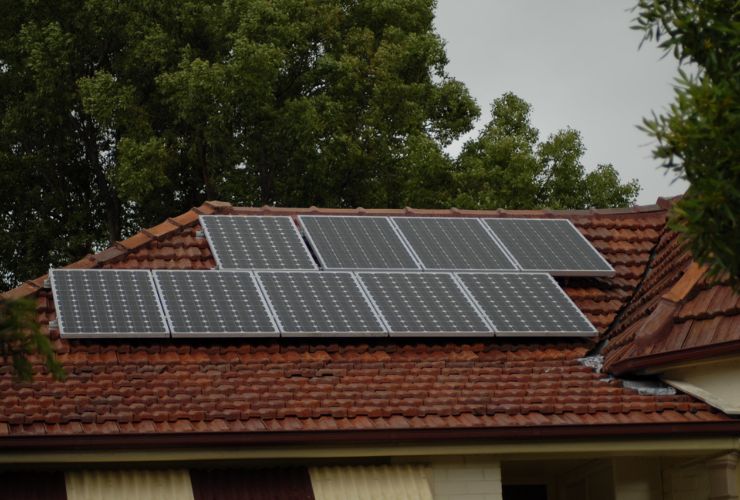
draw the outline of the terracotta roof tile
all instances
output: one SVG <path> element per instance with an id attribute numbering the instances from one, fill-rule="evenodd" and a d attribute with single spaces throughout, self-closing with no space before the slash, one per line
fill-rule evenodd
<path id="1" fill-rule="evenodd" d="M 677 234 L 666 229 L 655 249 L 649 269 L 636 293 L 619 318 L 606 334 L 609 340 L 604 352 L 606 368 L 617 373 L 634 370 L 654 369 L 662 364 L 669 364 L 680 359 L 725 353 L 740 349 L 740 296 L 723 282 L 711 282 L 706 278 L 704 269 L 691 261 L 691 256 Z M 662 315 L 660 321 L 655 321 L 658 314 Z"/>
<path id="2" fill-rule="evenodd" d="M 174 351 L 167 343 L 142 346 L 106 346 L 105 352 L 83 341 L 69 341 L 71 352 L 62 356 L 69 378 L 67 382 L 55 382 L 42 375 L 32 383 L 16 384 L 5 377 L 0 385 L 5 401 L 0 410 L 0 424 L 5 434 L 32 433 L 35 428 L 47 433 L 74 433 L 82 429 L 95 433 L 228 431 L 240 426 L 245 429 L 297 430 L 307 427 L 356 429 L 397 428 L 435 423 L 453 427 L 480 424 L 479 416 L 519 416 L 523 425 L 555 425 L 564 414 L 571 424 L 585 425 L 587 418 L 604 424 L 607 415 L 624 414 L 628 422 L 645 420 L 645 415 L 672 409 L 686 422 L 692 411 L 702 411 L 716 419 L 710 407 L 684 396 L 643 396 L 580 364 L 579 359 L 585 352 L 584 346 L 567 343 L 521 346 L 491 342 L 480 345 L 449 343 L 384 343 L 369 357 L 369 344 L 310 346 L 322 361 L 295 355 L 295 345 L 279 345 L 267 363 L 262 345 L 239 344 L 240 358 L 224 362 L 235 346 L 222 344 Z M 439 353 L 436 363 L 429 363 L 429 352 Z M 40 410 L 53 403 L 54 411 Z M 315 398 L 306 396 L 314 386 Z M 327 383 L 325 373 L 333 374 Z M 169 363 L 158 364 L 165 357 Z"/>

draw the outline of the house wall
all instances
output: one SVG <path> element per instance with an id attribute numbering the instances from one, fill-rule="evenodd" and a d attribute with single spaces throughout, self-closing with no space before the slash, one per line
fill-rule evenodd
<path id="1" fill-rule="evenodd" d="M 659 458 L 655 457 L 626 457 L 612 459 L 612 472 L 614 487 L 614 500 L 657 500 L 661 498 L 662 492 L 661 466 Z"/>
<path id="2" fill-rule="evenodd" d="M 566 471 L 562 471 L 555 477 L 551 478 L 552 485 L 551 489 L 553 500 L 616 500 L 614 494 L 615 488 L 611 465 L 608 460 L 595 460 Z"/>
<path id="3" fill-rule="evenodd" d="M 740 357 L 735 357 L 665 370 L 660 377 L 667 383 L 704 401 L 728 414 L 735 415 L 740 414 L 740 384 L 736 383 L 740 376 Z"/>
<path id="4" fill-rule="evenodd" d="M 429 468 L 429 482 L 434 500 L 502 500 L 502 487 L 500 462 L 486 458 L 466 457 L 462 457 L 451 460 L 432 462 Z"/>
<path id="5" fill-rule="evenodd" d="M 507 477 L 503 477 L 501 463 L 496 458 L 465 456 L 423 459 L 406 463 L 398 459 L 384 465 L 358 465 L 342 467 L 313 467 L 309 469 L 314 495 L 317 500 L 369 499 L 382 498 L 404 500 L 503 500 L 501 484 L 543 484 L 548 486 L 548 500 L 735 500 L 740 474 L 734 454 L 689 458 L 676 458 L 653 456 L 631 456 L 589 460 L 557 461 L 531 461 L 515 469 Z"/>
<path id="6" fill-rule="evenodd" d="M 297 498 L 295 491 L 307 500 L 371 499 L 380 498 L 400 500 L 503 500 L 502 485 L 546 485 L 549 500 L 736 500 L 740 478 L 737 453 L 727 452 L 708 455 L 644 454 L 633 456 L 573 456 L 554 459 L 539 458 L 519 459 L 494 455 L 379 457 L 350 462 L 340 466 L 333 460 L 330 465 L 306 467 L 294 462 L 280 467 L 261 464 L 264 468 L 236 465 L 194 464 L 194 470 L 160 470 L 147 468 L 143 463 L 141 469 L 112 470 L 75 468 L 67 471 L 57 488 L 66 491 L 67 500 L 83 500 L 105 498 L 116 500 L 194 500 L 222 497 L 211 495 L 215 483 L 234 492 L 234 498 L 242 498 L 243 492 L 278 491 L 288 483 L 294 486 L 287 498 Z"/>
<path id="7" fill-rule="evenodd" d="M 678 461 L 674 459 L 672 460 L 664 460 L 661 467 L 663 500 L 707 500 L 709 497 L 709 476 L 705 461 L 690 461 L 682 460 Z"/>
<path id="8" fill-rule="evenodd" d="M 740 470 L 738 466 L 738 452 L 732 452 L 700 459 L 686 460 L 668 459 L 664 460 L 661 467 L 663 486 L 663 500 L 738 500 L 738 491 L 740 491 Z"/>
<path id="9" fill-rule="evenodd" d="M 504 463 L 503 484 L 546 484 L 548 488 L 548 500 L 737 500 L 738 483 L 740 485 L 740 473 L 733 453 L 706 457 L 631 456 L 575 461 L 560 460 L 550 461 L 528 461 L 521 465 Z"/>

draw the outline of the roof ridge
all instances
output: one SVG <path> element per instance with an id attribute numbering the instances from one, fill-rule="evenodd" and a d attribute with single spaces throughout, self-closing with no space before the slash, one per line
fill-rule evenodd
<path id="1" fill-rule="evenodd" d="M 283 207 L 264 205 L 260 207 L 252 206 L 233 206 L 229 204 L 229 213 L 248 215 L 273 214 L 297 214 L 372 215 L 386 214 L 391 215 L 427 215 L 450 216 L 510 216 L 535 215 L 549 217 L 560 215 L 580 215 L 584 216 L 617 215 L 633 215 L 637 213 L 645 213 L 666 212 L 666 208 L 658 204 L 644 205 L 622 208 L 590 209 L 551 209 L 547 208 L 539 209 L 488 209 L 484 210 L 464 209 L 453 207 L 446 209 L 429 209 L 408 207 L 400 208 L 372 208 L 358 207 L 354 208 L 338 207 L 334 208 L 304 207 Z"/>
<path id="2" fill-rule="evenodd" d="M 696 262 L 692 261 L 681 277 L 668 291 L 661 295 L 655 307 L 635 332 L 633 341 L 637 347 L 644 348 L 651 344 L 658 342 L 663 337 L 668 334 L 682 305 L 692 297 L 692 293 L 706 273 L 707 267 Z M 615 373 L 620 374 L 632 367 L 640 365 L 640 359 L 655 357 L 655 354 L 644 354 L 618 360 L 608 368 Z"/>

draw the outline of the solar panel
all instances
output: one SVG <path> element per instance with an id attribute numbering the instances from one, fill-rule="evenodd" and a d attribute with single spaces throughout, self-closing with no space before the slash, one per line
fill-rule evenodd
<path id="1" fill-rule="evenodd" d="M 530 273 L 456 273 L 459 279 L 489 319 L 497 336 L 541 336 L 546 335 L 569 336 L 586 336 L 595 334 L 596 330 L 550 275 Z"/>
<path id="2" fill-rule="evenodd" d="M 361 216 L 299 216 L 302 227 L 323 268 L 332 269 L 420 269 L 418 265 L 394 227 L 387 217 Z"/>
<path id="3" fill-rule="evenodd" d="M 297 337 L 308 336 L 386 336 L 385 329 L 380 319 L 367 298 L 352 272 L 297 272 L 257 272 L 257 278 L 274 315 L 279 328 L 283 336 Z"/>
<path id="4" fill-rule="evenodd" d="M 484 218 L 485 223 L 518 263 L 522 270 L 547 272 L 556 275 L 614 276 L 615 272 L 609 264 L 575 227 L 568 219 L 520 219 L 514 218 L 504 219 Z"/>
<path id="5" fill-rule="evenodd" d="M 154 277 L 172 333 L 172 337 L 275 337 L 280 336 L 252 272 L 246 271 L 189 271 L 154 271 Z"/>
<path id="6" fill-rule="evenodd" d="M 389 329 L 391 336 L 445 336 L 449 335 L 492 336 L 492 331 L 480 312 L 470 300 L 463 289 L 450 273 L 361 272 L 357 273 L 370 298 L 377 308 Z"/>
<path id="7" fill-rule="evenodd" d="M 291 218 L 287 216 L 233 216 L 215 215 L 213 216 L 200 216 L 201 223 L 219 268 L 224 269 L 316 269 L 316 265 L 306 245 Z"/>
<path id="8" fill-rule="evenodd" d="M 425 269 L 444 270 L 516 270 L 515 266 L 477 218 L 411 217 L 394 217 L 392 219 Z"/>
<path id="9" fill-rule="evenodd" d="M 150 272 L 146 270 L 78 270 L 60 269 L 51 271 L 51 279 L 57 317 L 61 336 L 68 338 L 143 337 L 170 337 L 163 311 L 157 296 Z"/>

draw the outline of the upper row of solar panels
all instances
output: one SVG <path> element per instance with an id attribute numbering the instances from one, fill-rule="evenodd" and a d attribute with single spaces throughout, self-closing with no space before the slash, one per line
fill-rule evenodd
<path id="1" fill-rule="evenodd" d="M 567 219 L 505 219 L 450 217 L 306 216 L 297 217 L 305 239 L 290 216 L 201 216 L 201 222 L 219 268 L 259 270 L 276 269 L 310 270 L 320 268 L 327 270 L 376 270 L 519 271 L 546 272 L 553 275 L 612 276 L 615 272 L 610 265 Z"/>

